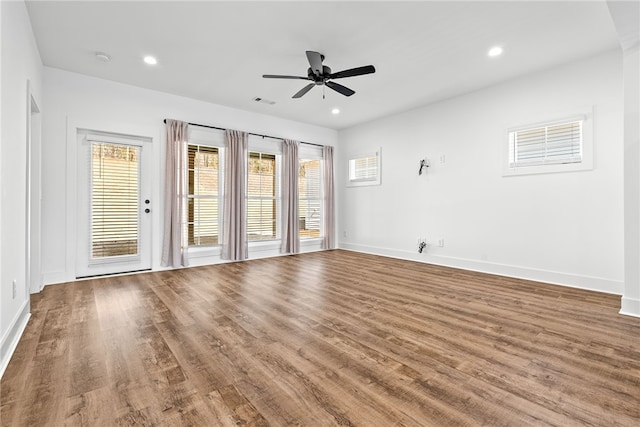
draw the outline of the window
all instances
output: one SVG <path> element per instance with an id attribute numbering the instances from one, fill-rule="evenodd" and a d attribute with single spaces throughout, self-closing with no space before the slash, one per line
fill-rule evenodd
<path id="1" fill-rule="evenodd" d="M 545 164 L 574 163 L 582 161 L 582 120 L 568 122 L 514 131 L 509 132 L 510 167 L 518 167 Z"/>
<path id="2" fill-rule="evenodd" d="M 187 209 L 183 229 L 186 234 L 191 256 L 200 257 L 215 255 L 220 248 L 212 248 L 222 243 L 222 206 L 224 202 L 224 133 L 207 129 L 190 129 L 187 148 L 188 184 Z M 247 161 L 246 208 L 247 241 L 254 247 L 264 250 L 277 247 L 281 234 L 281 178 L 282 140 L 273 138 L 250 135 Z M 322 237 L 322 208 L 323 204 L 322 183 L 322 147 L 302 145 L 299 149 L 299 182 L 298 186 L 300 231 L 300 239 L 308 239 L 308 244 L 316 244 L 311 240 Z"/>
<path id="3" fill-rule="evenodd" d="M 188 235 L 188 246 L 204 246 L 217 245 L 219 241 L 220 169 L 220 158 L 218 148 L 214 147 L 195 144 L 188 144 L 188 203 L 186 228 Z"/>
<path id="4" fill-rule="evenodd" d="M 316 238 L 321 236 L 320 230 L 321 222 L 321 207 L 322 203 L 321 192 L 321 160 L 317 159 L 299 159 L 299 178 L 298 187 L 299 209 L 299 235 L 301 239 L 308 238 Z"/>
<path id="5" fill-rule="evenodd" d="M 139 169 L 140 147 L 126 145 L 92 141 L 91 146 L 91 259 L 117 256 L 134 255 L 138 254 L 139 205 Z"/>
<path id="6" fill-rule="evenodd" d="M 359 156 L 355 156 L 349 159 L 349 176 L 348 186 L 380 185 L 380 149 L 378 151 Z"/>
<path id="7" fill-rule="evenodd" d="M 509 129 L 507 133 L 508 137 L 507 160 L 505 164 L 505 175 L 513 175 L 583 170 L 592 168 L 592 140 L 588 115 L 568 119 Z"/>
<path id="8" fill-rule="evenodd" d="M 259 152 L 249 152 L 247 190 L 247 219 L 248 241 L 272 240 L 279 237 L 278 221 L 279 215 L 279 172 L 278 155 Z"/>

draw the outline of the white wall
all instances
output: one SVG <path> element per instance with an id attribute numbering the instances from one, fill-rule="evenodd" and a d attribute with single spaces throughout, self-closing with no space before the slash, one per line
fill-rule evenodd
<path id="1" fill-rule="evenodd" d="M 622 70 L 620 52 L 615 51 L 558 68 L 530 75 L 469 94 L 344 130 L 339 132 L 340 149 L 337 170 L 339 201 L 339 245 L 343 248 L 399 257 L 622 294 L 623 286 Z M 566 116 L 593 108 L 595 167 L 591 171 L 506 177 L 502 177 L 506 129 L 511 126 Z M 373 187 L 345 188 L 348 156 L 381 147 L 382 185 Z M 423 176 L 418 176 L 419 160 L 425 157 L 431 159 L 431 166 Z M 426 237 L 430 245 L 422 255 L 417 253 L 417 237 Z M 445 239 L 444 247 L 435 246 L 440 237 Z"/>
<path id="2" fill-rule="evenodd" d="M 0 2 L 1 18 L 1 85 L 2 89 L 1 104 L 1 134 L 0 173 L 2 214 L 0 220 L 1 247 L 0 252 L 0 374 L 4 369 L 28 317 L 29 311 L 29 289 L 26 280 L 26 185 L 28 92 L 27 81 L 29 81 L 32 95 L 41 107 L 42 79 L 42 64 L 32 31 L 28 14 L 24 2 Z M 16 283 L 16 294 L 14 298 L 12 286 L 14 279 Z"/>
<path id="3" fill-rule="evenodd" d="M 154 184 L 152 217 L 154 233 L 153 250 L 153 269 L 160 269 L 160 263 L 162 232 L 161 173 L 164 163 L 164 119 L 169 118 L 322 144 L 335 145 L 338 133 L 333 130 L 212 104 L 45 67 L 44 78 L 46 113 L 43 117 L 43 147 L 42 266 L 45 284 L 75 280 L 76 218 L 76 128 L 82 128 L 149 137 L 153 139 L 154 170 L 152 180 Z M 278 254 L 277 248 L 270 251 L 250 251 L 250 258 Z M 210 258 L 195 260 L 192 264 L 216 262 L 217 259 Z"/>

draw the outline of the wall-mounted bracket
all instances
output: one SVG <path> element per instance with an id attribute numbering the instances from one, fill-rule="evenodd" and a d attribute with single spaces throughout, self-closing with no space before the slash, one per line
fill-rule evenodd
<path id="1" fill-rule="evenodd" d="M 418 253 L 422 253 L 423 251 L 426 247 L 427 246 L 426 239 L 421 238 L 419 239 L 418 240 Z"/>
<path id="2" fill-rule="evenodd" d="M 424 168 L 428 168 L 430 166 L 428 161 L 427 158 L 423 158 L 425 159 L 421 159 L 420 162 L 419 175 L 422 175 L 423 171 Z"/>

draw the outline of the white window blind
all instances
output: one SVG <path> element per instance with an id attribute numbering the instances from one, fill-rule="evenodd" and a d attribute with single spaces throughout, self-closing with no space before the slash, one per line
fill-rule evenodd
<path id="1" fill-rule="evenodd" d="M 134 146 L 91 141 L 91 259 L 103 259 L 107 257 L 137 255 L 139 251 L 138 239 L 139 233 L 139 197 L 140 147 Z"/>
<path id="2" fill-rule="evenodd" d="M 353 182 L 362 181 L 373 181 L 377 180 L 378 174 L 378 157 L 377 154 L 364 157 L 360 157 L 349 160 L 349 180 Z"/>
<path id="3" fill-rule="evenodd" d="M 299 204 L 299 234 L 301 239 L 306 238 L 315 238 L 320 237 L 321 213 L 322 198 L 321 189 L 321 159 L 299 159 L 299 166 L 298 196 Z"/>
<path id="4" fill-rule="evenodd" d="M 379 185 L 381 182 L 381 165 L 380 148 L 379 150 L 366 152 L 362 154 L 350 156 L 348 163 L 348 177 L 347 186 L 353 187 Z"/>
<path id="5" fill-rule="evenodd" d="M 249 152 L 247 194 L 247 219 L 248 241 L 272 240 L 278 238 L 279 187 L 277 177 L 278 170 L 277 158 L 275 154 L 256 152 Z"/>
<path id="6" fill-rule="evenodd" d="M 569 121 L 510 131 L 509 136 L 509 167 L 512 168 L 541 165 L 554 164 L 577 163 L 582 162 L 583 120 L 578 119 Z"/>
<path id="7" fill-rule="evenodd" d="M 195 144 L 188 144 L 188 203 L 186 228 L 189 246 L 202 246 L 217 245 L 219 241 L 219 229 L 220 219 L 219 215 L 220 195 L 220 158 L 218 148 L 214 147 Z"/>

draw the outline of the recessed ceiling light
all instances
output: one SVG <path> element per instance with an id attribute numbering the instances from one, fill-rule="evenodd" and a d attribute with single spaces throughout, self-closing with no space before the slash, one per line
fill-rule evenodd
<path id="1" fill-rule="evenodd" d="M 143 60 L 144 60 L 145 63 L 151 65 L 155 65 L 157 64 L 157 60 L 155 57 L 151 56 L 145 56 Z"/>
<path id="2" fill-rule="evenodd" d="M 96 51 L 95 56 L 98 61 L 105 62 L 109 62 L 111 58 L 110 57 L 108 54 L 101 52 L 97 52 Z"/>
<path id="3" fill-rule="evenodd" d="M 492 57 L 496 57 L 502 54 L 503 52 L 503 48 L 499 46 L 495 46 L 490 49 L 488 53 L 488 56 Z"/>
<path id="4" fill-rule="evenodd" d="M 336 115 L 340 113 L 340 110 L 337 108 L 333 108 L 331 111 L 332 114 Z"/>

